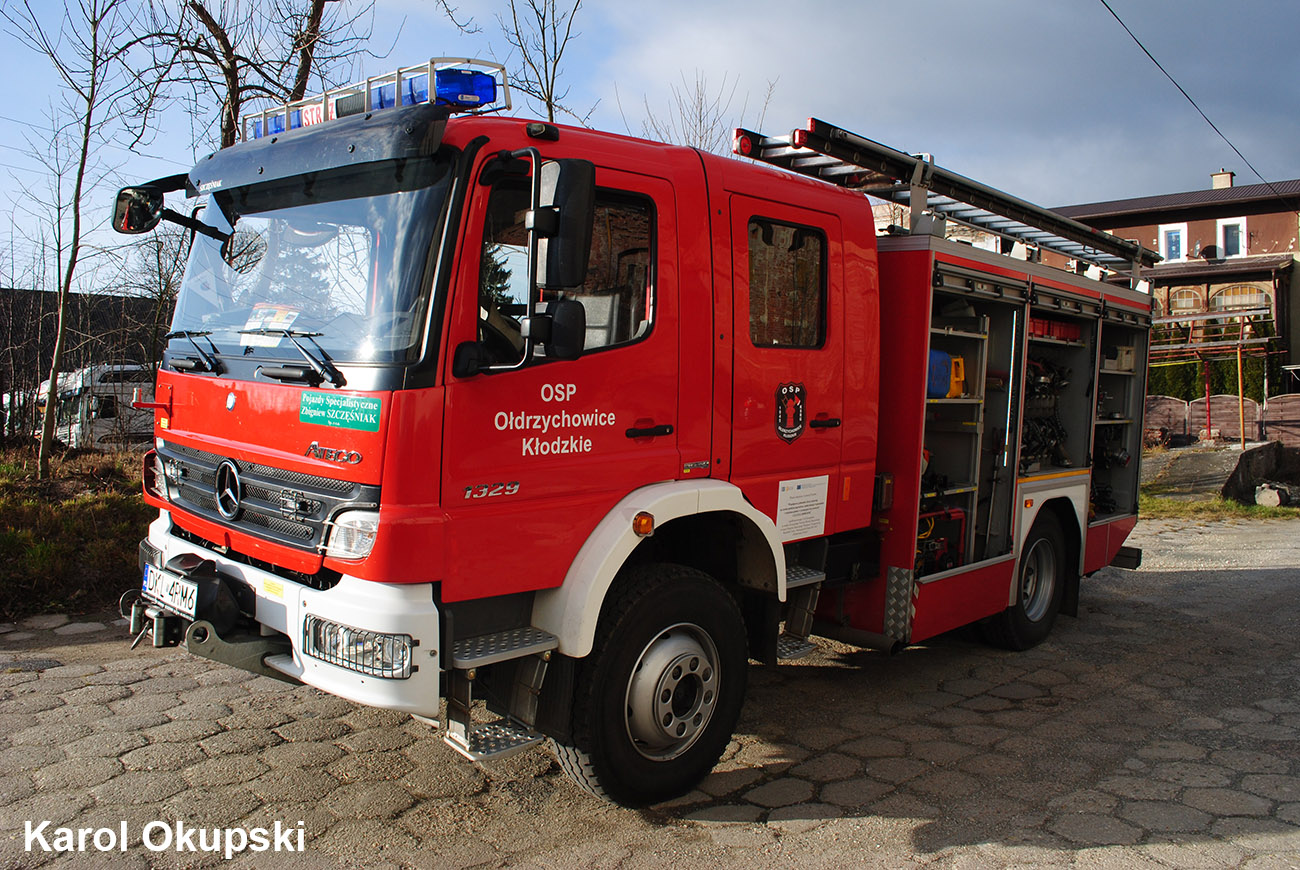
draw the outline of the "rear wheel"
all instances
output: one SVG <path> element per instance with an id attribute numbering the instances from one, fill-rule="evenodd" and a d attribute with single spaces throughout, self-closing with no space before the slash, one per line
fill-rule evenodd
<path id="1" fill-rule="evenodd" d="M 985 639 L 992 644 L 1014 650 L 1028 649 L 1042 642 L 1049 634 L 1060 609 L 1067 580 L 1066 551 L 1064 535 L 1058 519 L 1053 513 L 1044 512 L 1039 514 L 1024 543 L 1018 568 L 1015 602 L 1004 611 L 986 621 L 982 626 Z"/>
<path id="2" fill-rule="evenodd" d="M 555 747 L 561 765 L 579 785 L 599 796 L 626 805 L 646 805 L 684 794 L 711 770 L 730 740 L 743 700 L 747 674 L 747 655 L 744 624 L 735 601 L 712 577 L 693 569 L 674 564 L 634 567 L 623 580 L 620 590 L 605 608 L 591 655 L 582 661 L 575 685 L 573 745 Z"/>

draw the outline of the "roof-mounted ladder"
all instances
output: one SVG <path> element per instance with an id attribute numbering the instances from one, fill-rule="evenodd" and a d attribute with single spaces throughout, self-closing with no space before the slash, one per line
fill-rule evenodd
<path id="1" fill-rule="evenodd" d="M 769 137 L 741 128 L 735 131 L 734 153 L 910 207 L 912 228 L 922 227 L 925 212 L 1006 239 L 1017 241 L 1114 272 L 1128 273 L 1135 286 L 1139 269 L 1155 265 L 1160 256 L 1134 242 L 1124 240 L 934 165 L 931 155 L 910 155 L 816 119 L 810 119 L 806 129 L 796 129 L 787 137 Z"/>

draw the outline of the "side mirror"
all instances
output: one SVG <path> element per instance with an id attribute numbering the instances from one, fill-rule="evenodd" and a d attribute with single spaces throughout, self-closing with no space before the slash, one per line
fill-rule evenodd
<path id="1" fill-rule="evenodd" d="M 483 350 L 477 342 L 468 341 L 457 344 L 452 361 L 452 373 L 454 377 L 463 379 L 473 376 L 483 371 L 486 362 Z"/>
<path id="2" fill-rule="evenodd" d="M 160 221 L 164 205 L 164 193 L 157 188 L 150 186 L 124 188 L 118 192 L 112 224 L 115 231 L 125 234 L 141 234 L 153 230 Z"/>
<path id="3" fill-rule="evenodd" d="M 538 239 L 537 285 L 546 289 L 563 289 L 581 286 L 586 280 L 594 217 L 595 167 L 590 161 L 575 159 L 545 161 L 540 167 L 540 208 L 556 214 L 553 232 Z"/>
<path id="4" fill-rule="evenodd" d="M 574 360 L 580 357 L 584 349 L 586 328 L 585 319 L 585 307 L 579 302 L 572 299 L 557 299 L 548 303 L 546 314 L 550 320 L 550 335 L 546 345 L 547 357 L 560 360 Z"/>

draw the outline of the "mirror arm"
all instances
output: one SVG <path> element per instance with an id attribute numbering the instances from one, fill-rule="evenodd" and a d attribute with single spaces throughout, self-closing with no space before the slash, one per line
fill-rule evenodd
<path id="1" fill-rule="evenodd" d="M 160 213 L 160 218 L 169 221 L 218 241 L 223 244 L 230 239 L 230 235 L 193 217 L 176 212 L 169 208 L 163 208 Z"/>

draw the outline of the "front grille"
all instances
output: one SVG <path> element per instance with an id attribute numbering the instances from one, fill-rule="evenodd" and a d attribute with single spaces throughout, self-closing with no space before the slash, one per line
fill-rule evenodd
<path id="1" fill-rule="evenodd" d="M 165 471 L 164 478 L 174 505 L 211 521 L 268 540 L 305 550 L 317 550 L 323 544 L 329 521 L 342 510 L 357 507 L 373 508 L 379 505 L 379 487 L 281 469 L 259 463 L 230 460 L 238 472 L 240 481 L 239 508 L 231 520 L 220 512 L 216 497 L 217 469 L 228 457 L 165 441 L 157 450 Z"/>

